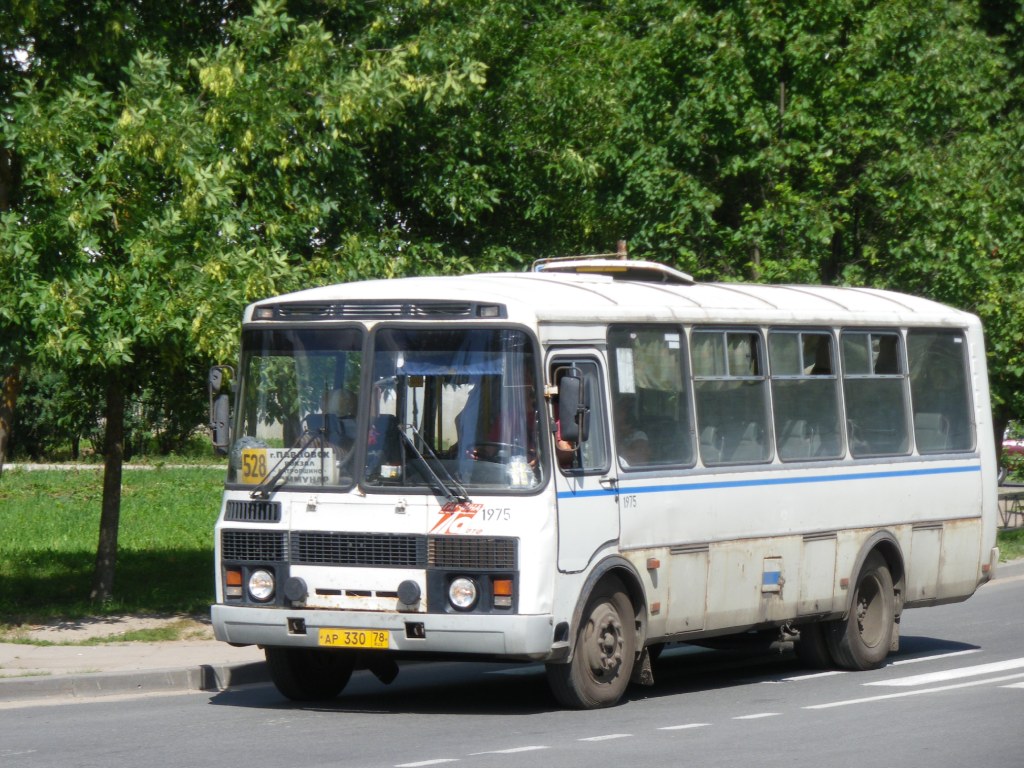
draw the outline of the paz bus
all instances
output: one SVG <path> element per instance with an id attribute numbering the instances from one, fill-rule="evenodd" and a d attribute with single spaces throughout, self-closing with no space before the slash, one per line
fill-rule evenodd
<path id="1" fill-rule="evenodd" d="M 564 707 L 593 708 L 615 705 L 630 683 L 652 683 L 659 651 L 669 643 L 714 644 L 732 636 L 790 637 L 807 665 L 857 670 L 879 667 L 897 646 L 904 609 L 964 600 L 995 574 L 997 498 L 996 467 L 982 329 L 975 316 L 922 298 L 878 290 L 837 287 L 704 283 L 655 262 L 605 257 L 540 259 L 529 272 L 376 280 L 316 288 L 253 303 L 243 314 L 239 368 L 210 371 L 214 443 L 230 457 L 216 539 L 215 636 L 229 644 L 262 646 L 276 689 L 295 701 L 337 697 L 355 669 L 368 669 L 388 683 L 405 660 L 449 658 L 544 663 L 552 693 Z"/>

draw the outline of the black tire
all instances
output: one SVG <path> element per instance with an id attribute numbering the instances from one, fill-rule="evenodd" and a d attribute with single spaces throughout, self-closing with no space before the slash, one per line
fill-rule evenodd
<path id="1" fill-rule="evenodd" d="M 634 609 L 621 583 L 615 579 L 607 579 L 598 586 L 588 599 L 577 634 L 572 659 L 568 664 L 549 664 L 546 669 L 549 684 L 557 700 L 564 706 L 576 709 L 594 709 L 612 706 L 619 701 L 629 683 L 635 660 L 637 638 Z"/>
<path id="2" fill-rule="evenodd" d="M 833 661 L 828 648 L 824 628 L 820 621 L 799 626 L 799 637 L 795 643 L 795 651 L 798 659 L 802 665 L 808 668 L 821 670 L 828 669 L 832 666 Z"/>
<path id="3" fill-rule="evenodd" d="M 847 619 L 828 623 L 824 629 L 829 652 L 834 662 L 841 668 L 852 670 L 865 670 L 878 668 L 883 664 L 890 651 L 895 625 L 896 598 L 890 571 L 884 559 L 877 553 L 871 553 L 865 562 L 856 583 L 850 613 Z"/>
<path id="4" fill-rule="evenodd" d="M 351 652 L 300 648 L 266 647 L 265 654 L 271 678 L 275 686 L 282 695 L 294 701 L 305 702 L 332 700 L 344 689 L 353 672 L 355 657 Z"/>

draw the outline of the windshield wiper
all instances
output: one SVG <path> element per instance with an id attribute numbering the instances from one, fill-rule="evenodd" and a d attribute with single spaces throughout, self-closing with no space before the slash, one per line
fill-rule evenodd
<path id="1" fill-rule="evenodd" d="M 282 479 L 298 458 L 302 456 L 319 434 L 305 429 L 296 442 L 286 455 L 281 457 L 264 480 L 259 483 L 250 493 L 250 499 L 268 499 L 277 489 Z M 293 446 L 297 444 L 305 438 L 303 442 L 297 449 Z"/>
<path id="2" fill-rule="evenodd" d="M 470 503 L 470 499 L 464 487 L 459 484 L 426 442 L 419 434 L 413 425 L 404 425 L 397 430 L 401 438 L 420 461 L 432 479 L 450 502 Z M 405 429 L 409 429 L 420 441 L 427 452 L 447 479 L 447 484 L 431 466 L 431 464 L 424 455 L 417 447 L 413 439 L 405 433 Z"/>

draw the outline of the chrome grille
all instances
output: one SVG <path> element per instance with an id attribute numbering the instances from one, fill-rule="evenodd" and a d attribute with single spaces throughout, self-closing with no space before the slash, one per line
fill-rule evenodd
<path id="1" fill-rule="evenodd" d="M 286 543 L 286 533 L 281 531 L 222 530 L 221 535 L 221 558 L 226 561 L 259 562 L 281 562 L 285 561 Z"/>

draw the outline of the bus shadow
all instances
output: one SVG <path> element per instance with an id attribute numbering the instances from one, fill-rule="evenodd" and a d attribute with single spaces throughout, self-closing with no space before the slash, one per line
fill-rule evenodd
<path id="1" fill-rule="evenodd" d="M 328 702 L 302 703 L 288 701 L 269 684 L 243 686 L 212 694 L 209 704 L 217 706 L 361 714 L 486 715 L 532 715 L 563 710 L 548 688 L 542 664 L 527 665 L 437 662 L 407 664 L 392 685 L 383 685 L 367 671 L 357 671 L 341 696 Z M 621 703 L 708 692 L 768 682 L 783 682 L 786 678 L 820 673 L 801 664 L 789 643 L 781 643 L 768 650 L 724 650 L 685 645 L 669 646 L 654 664 L 654 685 L 629 687 Z M 889 664 L 977 650 L 980 646 L 926 636 L 903 636 L 899 653 L 890 655 Z"/>
<path id="2" fill-rule="evenodd" d="M 303 703 L 287 701 L 272 685 L 247 686 L 215 693 L 210 700 L 211 705 L 263 709 L 297 709 L 307 711 L 374 714 L 477 715 L 523 715 L 536 714 L 561 709 L 547 687 L 543 666 L 534 664 L 527 665 L 448 662 L 429 662 L 404 665 L 396 680 L 388 686 L 381 683 L 369 671 L 357 671 L 339 697 L 325 702 Z"/>

